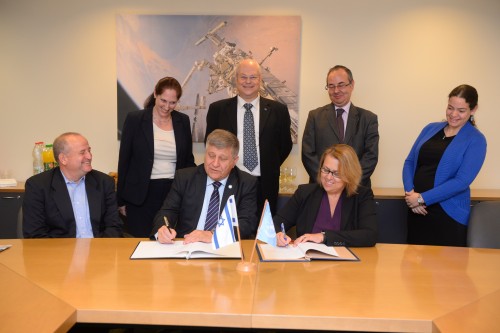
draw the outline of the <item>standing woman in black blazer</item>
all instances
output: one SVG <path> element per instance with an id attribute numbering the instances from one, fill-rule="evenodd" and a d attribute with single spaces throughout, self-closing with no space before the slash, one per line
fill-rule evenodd
<path id="1" fill-rule="evenodd" d="M 175 78 L 165 77 L 158 81 L 153 92 L 145 101 L 143 110 L 131 112 L 127 115 L 123 128 L 119 155 L 118 170 L 117 198 L 120 213 L 128 217 L 124 230 L 134 237 L 148 237 L 153 225 L 153 219 L 169 192 L 175 174 L 175 170 L 195 166 L 192 150 L 192 140 L 189 117 L 184 114 L 174 110 L 182 94 L 182 87 Z"/>

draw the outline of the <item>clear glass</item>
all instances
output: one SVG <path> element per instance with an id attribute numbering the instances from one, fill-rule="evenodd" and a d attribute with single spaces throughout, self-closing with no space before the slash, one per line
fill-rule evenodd
<path id="1" fill-rule="evenodd" d="M 297 176 L 297 169 L 296 167 L 292 167 L 282 166 L 281 168 L 280 166 L 279 187 L 279 192 L 282 193 L 292 193 L 295 191 L 296 187 L 295 181 Z"/>
<path id="2" fill-rule="evenodd" d="M 297 175 L 297 168 L 293 167 L 289 167 L 291 168 L 288 168 L 288 186 L 289 192 L 294 192 L 297 186 L 295 183 L 295 182 Z"/>
<path id="3" fill-rule="evenodd" d="M 279 182 L 279 192 L 284 193 L 286 193 L 286 176 L 287 168 L 285 167 L 280 167 Z"/>

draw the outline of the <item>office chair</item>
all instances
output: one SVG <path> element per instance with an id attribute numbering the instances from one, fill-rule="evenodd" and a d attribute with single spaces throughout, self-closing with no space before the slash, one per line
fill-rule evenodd
<path id="1" fill-rule="evenodd" d="M 477 204 L 472 207 L 469 222 L 467 236 L 467 247 L 490 248 L 495 248 L 500 249 L 500 202 L 496 201 L 484 201 Z"/>

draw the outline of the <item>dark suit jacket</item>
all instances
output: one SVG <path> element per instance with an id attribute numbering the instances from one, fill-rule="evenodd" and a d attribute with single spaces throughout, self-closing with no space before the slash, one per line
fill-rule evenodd
<path id="1" fill-rule="evenodd" d="M 118 167 L 118 180 L 117 191 L 118 205 L 121 206 L 127 202 L 136 205 L 142 205 L 147 195 L 154 159 L 154 144 L 153 131 L 152 108 L 141 110 L 128 113 L 123 128 L 120 147 Z M 177 163 L 175 168 L 178 169 L 195 166 L 192 150 L 192 141 L 189 117 L 186 115 L 177 111 L 172 111 L 172 121 L 176 146 Z"/>
<path id="2" fill-rule="evenodd" d="M 341 209 L 341 222 L 340 231 L 325 231 L 328 246 L 344 246 L 361 247 L 374 246 L 377 240 L 377 231 L 376 208 L 372 190 L 370 188 L 359 186 L 357 195 L 347 197 L 344 190 Z M 305 185 L 300 185 L 294 194 L 274 218 L 275 229 L 279 232 L 281 223 L 284 223 L 285 229 L 287 230 L 296 225 L 297 237 L 312 232 L 321 203 L 324 191 L 319 184 L 307 184 Z"/>
<path id="3" fill-rule="evenodd" d="M 310 110 L 304 131 L 302 142 L 302 162 L 312 181 L 315 182 L 319 168 L 319 164 L 321 156 L 326 149 L 334 144 L 339 144 L 338 130 L 336 124 L 336 115 L 334 105 L 331 103 L 311 111 Z M 350 145 L 356 152 L 360 162 L 363 171 L 362 184 L 366 186 L 371 186 L 370 177 L 374 171 L 378 161 L 378 147 L 379 139 L 377 115 L 367 110 L 355 106 L 351 103 L 346 129 L 344 143 Z"/>
<path id="4" fill-rule="evenodd" d="M 196 167 L 183 169 L 177 171 L 170 191 L 162 207 L 159 211 L 155 218 L 153 230 L 151 236 L 154 240 L 154 235 L 164 223 L 163 217 L 166 215 L 171 225 L 175 227 L 178 237 L 182 237 L 196 229 L 202 209 L 206 188 L 207 176 L 203 164 Z M 256 199 L 257 183 L 256 178 L 243 171 L 235 167 L 229 175 L 223 194 L 221 201 L 220 210 L 222 212 L 229 196 L 234 194 L 235 198 L 241 238 L 246 239 L 254 236 L 258 225 L 256 212 Z"/>
<path id="5" fill-rule="evenodd" d="M 59 167 L 53 169 L 31 177 L 25 183 L 25 196 L 23 202 L 23 233 L 25 238 L 76 238 L 76 224 L 71 201 L 64 179 Z M 118 215 L 115 191 L 115 184 L 113 178 L 99 171 L 93 170 L 85 176 L 85 184 L 93 233 L 95 237 L 122 237 L 122 223 Z"/>
<path id="6" fill-rule="evenodd" d="M 288 156 L 292 147 L 292 143 L 290 129 L 291 122 L 289 112 L 287 106 L 278 102 L 268 99 L 260 97 L 259 140 L 260 144 L 259 149 L 260 156 L 261 184 L 261 189 L 263 200 L 268 199 L 271 207 L 271 211 L 275 213 L 279 187 L 279 177 L 280 167 L 283 162 Z M 237 121 L 237 97 L 216 101 L 210 105 L 206 118 L 207 124 L 205 142 L 207 137 L 214 129 L 223 129 L 231 132 L 236 135 L 238 134 Z"/>

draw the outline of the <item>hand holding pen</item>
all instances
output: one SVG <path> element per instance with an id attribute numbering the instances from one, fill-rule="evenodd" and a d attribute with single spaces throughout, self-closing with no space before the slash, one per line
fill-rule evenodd
<path id="1" fill-rule="evenodd" d="M 283 243 L 285 247 L 288 247 L 289 241 L 290 243 L 290 239 L 286 236 L 285 228 L 283 223 L 281 223 L 281 232 L 283 236 Z M 280 240 L 279 240 L 280 242 L 282 241 Z"/>
<path id="2" fill-rule="evenodd" d="M 158 240 L 160 243 L 164 243 L 168 244 L 173 243 L 174 240 L 176 235 L 176 231 L 170 228 L 168 220 L 166 216 L 164 216 L 164 220 L 165 226 L 167 228 L 163 228 L 163 227 L 158 230 Z"/>

